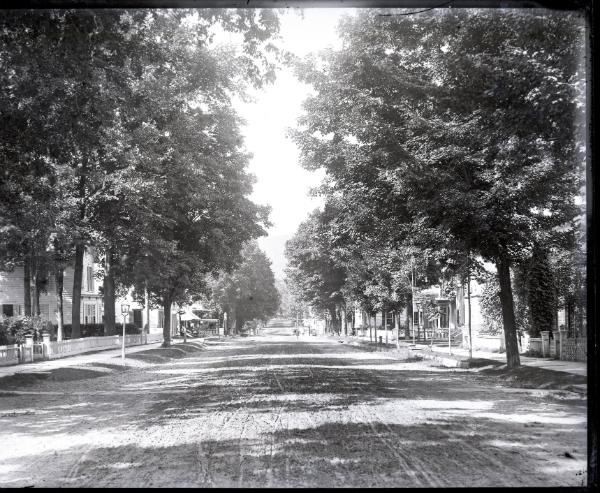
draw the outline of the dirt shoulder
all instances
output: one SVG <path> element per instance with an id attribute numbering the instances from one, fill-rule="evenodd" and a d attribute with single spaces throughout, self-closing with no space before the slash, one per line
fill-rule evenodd
<path id="1" fill-rule="evenodd" d="M 489 377 L 496 385 L 500 384 L 512 388 L 557 390 L 576 392 L 580 394 L 587 394 L 587 377 L 582 375 L 533 366 L 524 365 L 515 369 L 508 369 L 506 364 L 495 360 L 484 358 L 474 358 L 469 361 L 468 371 L 476 373 L 484 377 Z M 422 360 L 423 364 L 433 367 L 439 367 L 438 363 L 422 358 L 420 352 L 415 352 L 413 356 L 407 356 L 408 349 L 402 345 L 399 352 L 395 346 L 390 344 L 381 346 L 374 342 L 359 340 L 353 338 L 334 336 L 330 336 L 330 340 L 360 350 L 392 355 L 401 360 Z M 468 360 L 464 356 L 456 355 L 444 355 L 444 353 L 430 353 L 437 355 L 443 355 L 448 358 Z"/>
<path id="2" fill-rule="evenodd" d="M 89 362 L 73 366 L 71 365 L 44 370 L 37 370 L 33 368 L 29 371 L 25 371 L 0 378 L 0 392 L 19 390 L 43 381 L 54 382 L 65 382 L 103 377 L 109 374 L 127 372 L 139 367 L 155 364 L 164 364 L 193 355 L 205 348 L 204 344 L 197 342 L 189 342 L 173 345 L 167 348 L 158 347 L 132 353 L 127 355 L 126 359 L 127 365 L 120 364 L 120 357 L 114 357 L 107 361 Z M 132 361 L 136 363 L 131 365 Z"/>

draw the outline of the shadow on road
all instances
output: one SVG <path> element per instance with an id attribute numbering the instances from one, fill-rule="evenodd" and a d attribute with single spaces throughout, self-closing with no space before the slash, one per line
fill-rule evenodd
<path id="1" fill-rule="evenodd" d="M 432 486 L 526 486 L 575 485 L 585 466 L 585 400 L 559 399 L 556 395 L 499 387 L 493 376 L 465 371 L 431 368 L 420 362 L 407 362 L 331 342 L 233 341 L 203 346 L 194 343 L 136 353 L 150 366 L 89 381 L 34 380 L 31 388 L 50 393 L 28 398 L 14 395 L 1 397 L 3 436 L 20 438 L 2 457 L 1 485 L 36 486 L 305 486 L 309 487 Z"/>

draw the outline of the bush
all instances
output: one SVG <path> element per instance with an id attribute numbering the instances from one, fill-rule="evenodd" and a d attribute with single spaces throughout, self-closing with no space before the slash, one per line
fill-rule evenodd
<path id="1" fill-rule="evenodd" d="M 255 320 L 250 320 L 252 321 L 248 321 L 244 322 L 243 326 L 241 330 L 243 332 L 251 331 L 256 329 L 258 325 L 258 322 Z"/>
<path id="2" fill-rule="evenodd" d="M 126 323 L 125 327 L 125 331 L 126 335 L 133 335 L 140 334 L 142 330 L 134 325 L 135 324 L 130 323 Z M 122 335 L 123 327 L 122 322 L 121 324 L 117 323 L 116 326 L 116 330 L 118 335 Z"/>
<path id="3" fill-rule="evenodd" d="M 80 327 L 81 338 L 94 337 L 100 337 L 105 336 L 104 331 L 104 323 L 93 323 L 91 324 L 81 324 Z M 125 330 L 127 335 L 136 334 L 140 334 L 141 330 L 132 323 L 126 323 Z M 65 324 L 63 327 L 63 337 L 70 340 L 72 332 L 72 324 Z M 51 339 L 56 340 L 57 332 L 57 325 L 54 325 L 51 334 Z M 116 335 L 122 335 L 122 324 L 116 323 Z"/>
<path id="4" fill-rule="evenodd" d="M 9 345 L 14 343 L 12 336 L 10 334 L 7 323 L 5 323 L 6 318 L 2 317 L 1 319 L 0 317 L 0 345 Z"/>
<path id="5" fill-rule="evenodd" d="M 0 318 L 0 345 L 17 344 L 25 343 L 25 335 L 33 335 L 35 340 L 41 340 L 41 332 L 45 329 L 46 325 L 39 316 L 15 316 L 11 317 L 4 317 Z"/>
<path id="6" fill-rule="evenodd" d="M 489 276 L 485 283 L 481 294 L 480 303 L 481 314 L 483 323 L 479 333 L 489 335 L 500 335 L 503 329 L 502 316 L 502 310 L 500 296 L 500 286 L 495 276 Z"/>

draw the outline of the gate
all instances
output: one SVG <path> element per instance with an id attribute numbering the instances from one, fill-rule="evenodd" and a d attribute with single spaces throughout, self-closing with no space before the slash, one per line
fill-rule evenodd
<path id="1" fill-rule="evenodd" d="M 41 360 L 45 359 L 44 350 L 44 344 L 40 343 L 35 343 L 33 346 L 33 361 Z"/>

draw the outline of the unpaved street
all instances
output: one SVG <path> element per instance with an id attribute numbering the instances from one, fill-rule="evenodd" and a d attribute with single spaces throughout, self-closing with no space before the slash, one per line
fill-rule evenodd
<path id="1" fill-rule="evenodd" d="M 284 329 L 260 336 L 208 342 L 201 350 L 189 344 L 187 357 L 167 360 L 159 355 L 137 356 L 140 367 L 118 372 L 118 359 L 109 374 L 82 369 L 66 378 L 56 375 L 17 388 L 0 390 L 0 425 L 3 433 L 0 454 L 0 486 L 151 486 L 251 486 L 255 487 L 428 486 L 549 486 L 586 484 L 586 402 L 576 394 L 563 391 L 533 390 L 502 387 L 490 377 L 468 371 L 431 367 L 422 362 L 402 362 L 385 353 L 365 351 L 335 341 L 305 336 L 298 341 Z"/>

